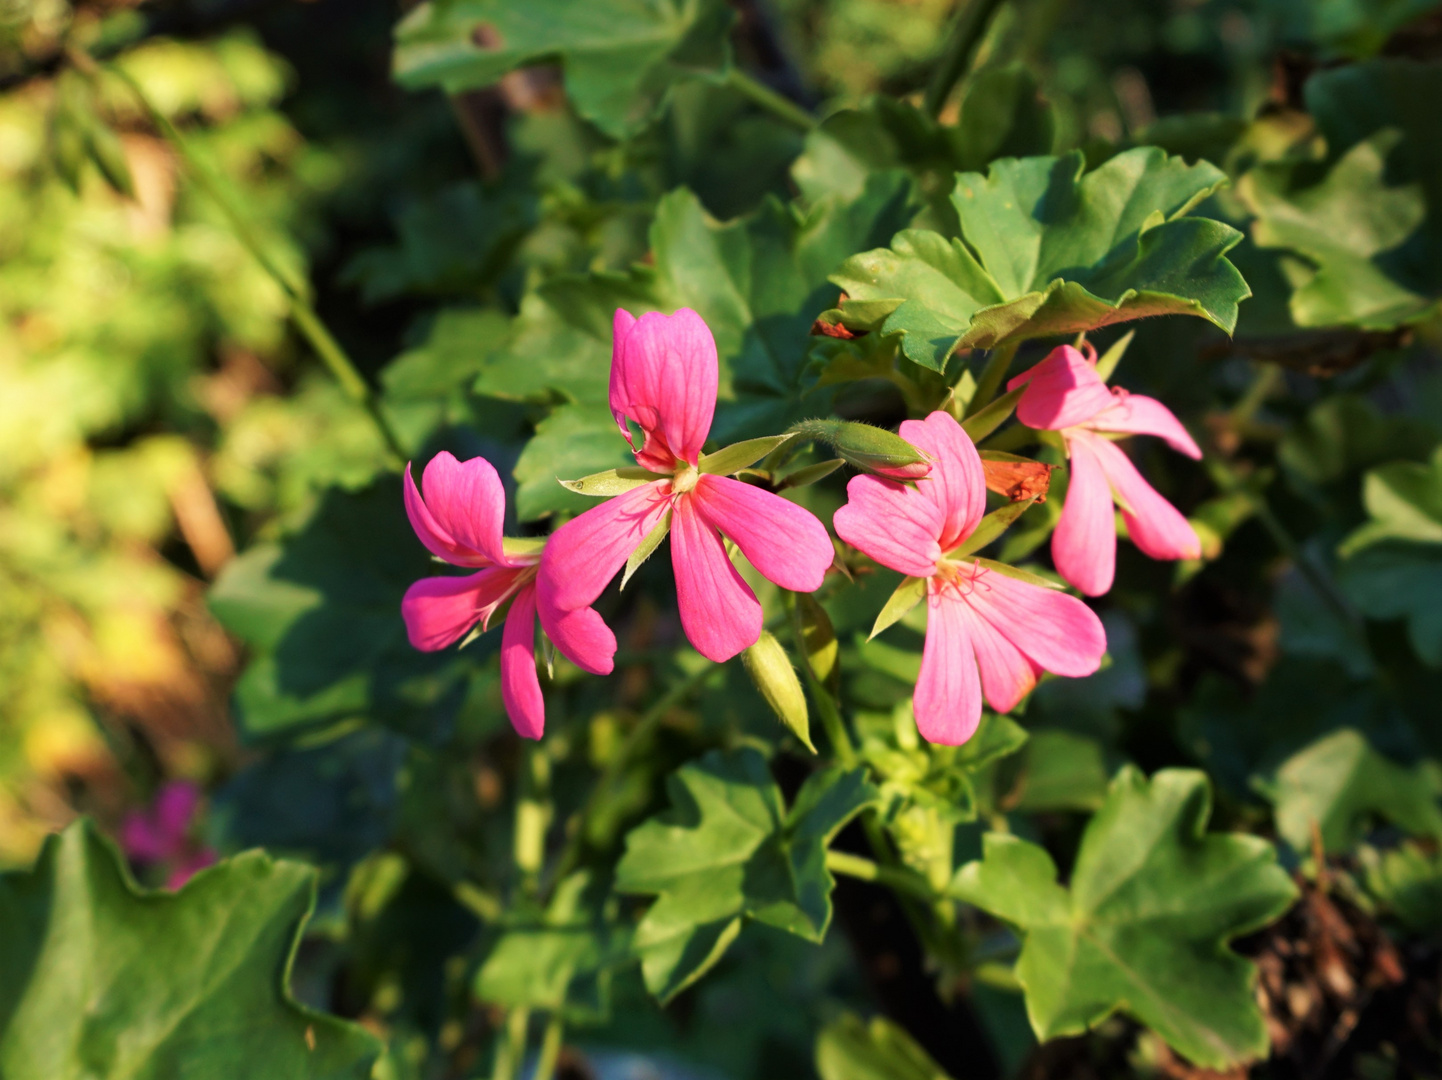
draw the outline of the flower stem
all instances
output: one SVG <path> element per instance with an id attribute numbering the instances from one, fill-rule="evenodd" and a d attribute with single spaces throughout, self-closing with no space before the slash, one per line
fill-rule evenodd
<path id="1" fill-rule="evenodd" d="M 528 1007 L 516 1007 L 509 1011 L 497 1041 L 491 1080 L 514 1080 L 524 1058 L 530 1015 Z"/>
<path id="2" fill-rule="evenodd" d="M 966 417 L 974 416 L 993 401 L 1009 369 L 1018 348 L 1018 344 L 1009 344 L 993 349 L 988 357 L 974 394 L 967 406 L 965 413 Z"/>
<path id="3" fill-rule="evenodd" d="M 220 210 L 236 238 L 286 295 L 293 323 L 349 397 L 368 413 L 387 448 L 391 466 L 399 469 L 408 456 L 384 412 L 376 395 L 309 301 L 307 283 L 277 262 L 213 174 L 194 152 L 185 137 L 155 105 L 138 82 L 122 68 L 113 65 L 103 69 L 125 85 L 184 164 L 193 182 Z M 72 47 L 67 54 L 74 67 L 91 80 L 97 79 L 102 69 L 87 52 Z"/>
<path id="4" fill-rule="evenodd" d="M 552 1013 L 548 1019 L 543 1035 L 536 1065 L 532 1075 L 532 1080 L 553 1080 L 558 1062 L 564 1031 L 564 1021 L 559 1013 Z"/>
<path id="5" fill-rule="evenodd" d="M 727 71 L 726 84 L 782 121 L 804 132 L 810 131 L 817 126 L 817 121 L 812 115 L 790 100 L 760 82 L 740 69 L 733 66 Z"/>
<path id="6" fill-rule="evenodd" d="M 927 882 L 918 875 L 904 868 L 884 866 L 866 858 L 834 850 L 827 850 L 825 858 L 826 868 L 834 873 L 880 884 L 908 894 L 928 904 L 934 903 L 938 898 Z"/>
<path id="7" fill-rule="evenodd" d="M 959 14 L 943 51 L 941 59 L 927 86 L 924 101 L 924 109 L 933 119 L 939 116 L 957 83 L 961 81 L 970 66 L 974 54 L 984 37 L 991 21 L 1005 0 L 969 0 Z"/>

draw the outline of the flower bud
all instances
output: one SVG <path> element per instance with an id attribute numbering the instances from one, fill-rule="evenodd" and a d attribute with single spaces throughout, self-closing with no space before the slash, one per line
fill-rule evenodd
<path id="1" fill-rule="evenodd" d="M 812 420 L 802 422 L 792 429 L 803 436 L 827 443 L 839 457 L 860 470 L 896 480 L 914 480 L 926 476 L 932 468 L 932 458 L 892 432 L 864 423 L 834 420 Z"/>
<path id="2" fill-rule="evenodd" d="M 780 721 L 809 749 L 815 754 L 815 749 L 809 735 L 809 715 L 805 698 L 799 679 L 784 649 L 771 633 L 763 631 L 758 641 L 742 654 L 743 664 L 762 696 Z"/>

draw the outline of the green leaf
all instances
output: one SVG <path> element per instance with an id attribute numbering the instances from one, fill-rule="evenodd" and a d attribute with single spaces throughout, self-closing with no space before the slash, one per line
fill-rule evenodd
<path id="1" fill-rule="evenodd" d="M 1354 474 L 1402 458 L 1425 462 L 1442 439 L 1442 433 L 1434 424 L 1412 416 L 1382 413 L 1369 399 L 1357 394 L 1335 394 L 1315 404 L 1303 422 L 1290 425 L 1278 448 L 1278 458 L 1290 473 L 1309 484 L 1324 485 L 1339 481 L 1355 483 Z M 1409 485 L 1404 479 L 1398 488 L 1405 491 Z M 1432 535 L 1442 537 L 1442 525 Z M 1407 536 L 1404 531 L 1399 538 L 1426 539 Z M 1387 516 L 1379 511 L 1377 517 Z"/>
<path id="2" fill-rule="evenodd" d="M 595 0 L 579 6 L 569 0 L 429 0 L 407 15 L 396 27 L 395 76 L 402 86 L 415 89 L 438 86 L 451 93 L 492 85 L 512 70 L 559 58 L 564 68 L 566 89 L 576 111 L 614 139 L 635 134 L 657 115 L 678 80 L 723 70 L 729 61 L 727 38 L 733 15 L 721 0 Z"/>
<path id="3" fill-rule="evenodd" d="M 1417 836 L 1442 837 L 1442 808 L 1438 804 L 1439 791 L 1435 779 L 1423 766 L 1409 768 L 1396 764 L 1373 749 L 1362 733 L 1347 728 L 1323 737 L 1289 758 L 1277 771 L 1273 781 L 1264 786 L 1274 804 L 1278 833 L 1299 851 L 1310 851 L 1314 826 L 1320 829 L 1323 847 L 1328 852 L 1345 850 L 1363 835 L 1371 818 L 1381 816 Z"/>
<path id="4" fill-rule="evenodd" d="M 1360 853 L 1366 888 L 1405 928 L 1415 934 L 1436 935 L 1442 928 L 1442 852 L 1426 849 L 1415 842 L 1405 842 L 1397 848 L 1383 852 L 1366 846 Z"/>
<path id="5" fill-rule="evenodd" d="M 266 1077 L 366 1080 L 381 1047 L 359 1027 L 296 1005 L 286 986 L 301 929 L 313 908 L 316 871 L 301 864 L 274 860 L 259 851 L 242 854 L 198 875 L 177 894 L 140 892 L 128 878 L 117 851 L 83 821 L 48 839 L 33 869 L 0 876 L 0 1072 L 9 1080 L 49 1080 L 106 1075 L 145 1078 L 233 1075 L 241 1061 L 247 1074 Z"/>
<path id="6" fill-rule="evenodd" d="M 1372 520 L 1346 539 L 1338 551 L 1345 557 L 1384 540 L 1414 541 L 1425 544 L 1442 544 L 1442 446 L 1438 446 L 1428 464 L 1397 462 L 1367 472 L 1363 487 L 1363 502 Z"/>
<path id="7" fill-rule="evenodd" d="M 210 608 L 223 625 L 256 653 L 236 687 L 236 703 L 243 732 L 252 739 L 275 737 L 361 715 L 415 738 L 434 739 L 445 733 L 461 705 L 475 651 L 464 661 L 455 652 L 423 653 L 409 646 L 399 606 L 406 589 L 415 581 L 439 571 L 410 528 L 404 512 L 400 477 L 389 475 L 357 493 L 329 490 L 306 525 L 281 541 L 258 544 L 228 564 L 208 593 Z"/>
<path id="8" fill-rule="evenodd" d="M 1301 257 L 1283 265 L 1293 288 L 1289 309 L 1297 325 L 1308 327 L 1347 325 L 1380 331 L 1427 319 L 1442 296 L 1442 121 L 1429 104 L 1442 89 L 1442 67 L 1388 58 L 1319 72 L 1305 84 L 1304 97 L 1326 142 L 1328 157 L 1320 170 L 1313 162 L 1266 164 L 1254 169 L 1240 189 L 1258 218 L 1253 231 L 1258 246 L 1283 249 Z"/>
<path id="9" fill-rule="evenodd" d="M 635 466 L 607 470 L 574 480 L 559 480 L 560 484 L 568 490 L 590 497 L 609 497 L 619 495 L 636 488 L 666 477 Z"/>
<path id="10" fill-rule="evenodd" d="M 951 554 L 958 557 L 966 556 L 982 549 L 998 538 L 1027 510 L 1037 501 L 1032 498 L 1008 504 L 984 516 L 978 523 L 976 528 L 966 541 Z"/>
<path id="11" fill-rule="evenodd" d="M 1377 620 L 1405 619 L 1410 642 L 1417 655 L 1432 667 L 1442 666 L 1442 546 L 1387 542 L 1366 549 L 1345 562 L 1339 572 L 1339 583 L 1347 597 L 1364 615 Z"/>
<path id="12" fill-rule="evenodd" d="M 979 443 L 1010 417 L 1026 388 L 1021 386 L 1000 396 L 963 421 L 961 426 L 974 443 Z"/>
<path id="13" fill-rule="evenodd" d="M 1104 804 L 1086 828 L 1067 888 L 1057 883 L 1057 869 L 1045 849 L 1011 835 L 990 833 L 984 838 L 984 858 L 960 868 L 951 889 L 955 895 L 1018 926 L 1024 939 L 1015 974 L 1024 989 L 1027 1011 L 1039 1039 L 1080 1033 L 1121 1010 L 1153 1029 L 1177 1051 L 1199 1065 L 1219 1069 L 1266 1055 L 1268 1044 L 1265 1023 L 1255 999 L 1255 967 L 1225 948 L 1226 941 L 1265 925 L 1292 904 L 1297 892 L 1268 843 L 1253 836 L 1206 834 L 1211 798 L 1205 774 L 1190 770 L 1161 770 L 1150 781 L 1130 766 L 1119 773 Z"/>
<path id="14" fill-rule="evenodd" d="M 899 234 L 889 247 L 854 256 L 831 278 L 850 296 L 843 313 L 854 303 L 891 305 L 880 332 L 900 336 L 904 353 L 919 365 L 940 371 L 954 346 L 992 348 L 1033 338 L 1076 333 L 1153 315 L 1186 314 L 1203 317 L 1229 332 L 1235 327 L 1238 302 L 1251 293 L 1225 255 L 1242 235 L 1223 223 L 1184 216 L 1226 180 L 1219 170 L 1204 162 L 1190 166 L 1156 148 L 1138 148 L 1119 154 L 1085 176 L 1083 155 L 999 160 L 985 177 L 973 172 L 959 175 L 951 198 L 960 222 L 961 240 L 913 229 Z"/>
<path id="15" fill-rule="evenodd" d="M 874 1017 L 869 1023 L 850 1013 L 846 1013 L 822 1030 L 816 1043 L 816 1068 L 822 1080 L 951 1080 L 946 1073 L 904 1029 L 883 1017 Z"/>
<path id="16" fill-rule="evenodd" d="M 818 943 L 824 936 L 831 918 L 830 893 L 834 883 L 825 866 L 825 847 L 846 822 L 877 799 L 876 789 L 866 781 L 864 770 L 828 769 L 809 778 L 789 813 L 759 751 L 746 748 L 727 752 L 714 751 L 680 769 L 666 781 L 673 809 L 631 831 L 615 874 L 618 892 L 658 895 L 636 930 L 634 941 L 648 989 L 664 1003 L 696 980 L 720 958 L 747 920 L 752 918 Z"/>
<path id="17" fill-rule="evenodd" d="M 748 440 L 730 445 L 712 454 L 701 454 L 698 466 L 699 472 L 714 475 L 731 475 L 754 464 L 769 454 L 784 442 L 791 438 L 790 433 Z"/>
<path id="18" fill-rule="evenodd" d="M 1104 803 L 1108 789 L 1108 773 L 1101 745 L 1095 738 L 1059 729 L 1040 729 L 1032 732 L 1022 755 L 1019 788 L 1008 807 L 1025 812 L 1041 812 L 1061 810 L 1095 810 Z"/>
<path id="19" fill-rule="evenodd" d="M 878 615 L 867 640 L 872 639 L 902 619 L 926 597 L 929 579 L 906 577 L 895 589 Z"/>
<path id="20" fill-rule="evenodd" d="M 629 958 L 627 934 L 604 912 L 605 895 L 585 872 L 571 875 L 559 883 L 545 912 L 512 913 L 475 977 L 475 994 L 479 1000 L 509 1008 L 527 1007 L 561 1012 L 571 1019 L 599 1021 L 609 1014 L 609 987 L 611 971 Z"/>

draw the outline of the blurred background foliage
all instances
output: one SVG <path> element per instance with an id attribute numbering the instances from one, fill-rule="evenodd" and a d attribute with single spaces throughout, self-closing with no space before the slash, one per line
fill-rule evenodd
<path id="1" fill-rule="evenodd" d="M 1272 1038 L 1277 1055 L 1305 1042 L 1328 1075 L 1438 1076 L 1435 943 L 1442 921 L 1436 797 L 1442 789 L 1442 390 L 1437 313 L 1442 291 L 1442 18 L 1432 0 L 1013 0 L 994 6 L 963 88 L 932 120 L 919 107 L 952 22 L 993 6 L 982 0 L 736 0 L 730 44 L 739 68 L 823 122 L 807 132 L 724 76 L 719 53 L 630 113 L 589 102 L 549 63 L 459 86 L 407 62 L 408 3 L 373 0 L 0 0 L 0 866 L 28 867 L 46 836 L 84 814 L 112 834 L 168 780 L 191 779 L 210 794 L 196 831 L 222 854 L 260 845 L 320 868 L 320 906 L 295 963 L 296 997 L 359 1021 L 387 1045 L 380 1076 L 477 1076 L 511 987 L 504 970 L 482 968 L 483 1008 L 467 990 L 500 933 L 517 797 L 536 787 L 501 712 L 490 637 L 458 654 L 410 651 L 396 605 L 429 564 L 407 528 L 387 443 L 289 320 L 290 300 L 193 175 L 197 162 L 358 362 L 407 455 L 483 453 L 516 478 L 514 530 L 537 532 L 579 503 L 550 481 L 622 464 L 604 401 L 610 310 L 695 305 L 710 319 L 728 363 L 717 435 L 744 438 L 826 409 L 894 426 L 914 403 L 878 375 L 868 344 L 810 337 L 810 321 L 837 301 L 826 275 L 910 223 L 952 232 L 951 177 L 1004 156 L 1082 151 L 1091 167 L 1142 144 L 1218 165 L 1231 180 L 1203 209 L 1246 234 L 1230 256 L 1252 288 L 1232 339 L 1196 318 L 1145 321 L 1125 357 L 1125 383 L 1164 399 L 1207 443 L 1199 465 L 1146 452 L 1145 467 L 1204 535 L 1206 561 L 1173 567 L 1121 550 L 1118 587 L 1105 603 L 1111 665 L 1091 680 L 1045 682 L 1020 717 L 1031 738 L 956 777 L 917 746 L 907 712 L 920 635 L 862 640 L 895 578 L 884 571 L 825 596 L 864 756 L 883 782 L 919 787 L 894 835 L 908 865 L 941 875 L 980 852 L 981 823 L 1045 842 L 1064 867 L 1119 765 L 1202 767 L 1212 776 L 1218 825 L 1279 838 L 1286 865 L 1333 853 L 1356 908 L 1398 930 L 1412 982 L 1384 989 L 1397 1013 L 1430 999 L 1421 1035 L 1371 1019 L 1346 1054 L 1325 1042 L 1352 1007 L 1257 936 Z M 1128 1019 L 1036 1048 L 1009 968 L 985 955 L 1002 937 L 981 926 L 979 957 L 921 956 L 896 908 L 856 885 L 824 945 L 748 929 L 711 976 L 662 1014 L 631 967 L 593 957 L 588 1057 L 598 1076 L 799 1077 L 817 1063 L 824 1077 L 1201 1075 Z M 599 683 L 559 664 L 543 758 L 558 823 L 580 807 L 589 774 L 615 765 L 611 803 L 578 825 L 593 864 L 613 863 L 627 829 L 667 804 L 661 778 L 708 749 L 746 739 L 790 749 L 739 670 L 688 669 L 663 575 L 642 575 L 622 610 L 622 650 L 662 659 Z M 612 755 L 671 676 L 711 681 L 624 763 Z M 119 73 L 132 80 L 190 147 L 188 163 Z M 609 922 L 578 893 L 546 919 Z M 1023 522 L 1001 557 L 1020 560 L 1045 537 Z M 1380 955 L 1356 926 L 1348 980 Z M 881 1008 L 897 1025 L 835 1019 L 841 1007 Z M 823 517 L 841 501 L 839 485 L 804 496 Z M 105 60 L 94 78 L 67 60 L 67 48 Z M 781 758 L 776 771 L 791 798 L 805 773 Z M 703 301 L 725 291 L 730 315 L 716 318 Z"/>

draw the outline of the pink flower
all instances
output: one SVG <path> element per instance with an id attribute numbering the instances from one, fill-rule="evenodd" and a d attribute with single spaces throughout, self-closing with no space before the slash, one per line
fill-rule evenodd
<path id="1" fill-rule="evenodd" d="M 1201 542 L 1189 521 L 1146 482 L 1124 452 L 1102 433 L 1157 435 L 1185 455 L 1199 460 L 1202 452 L 1174 414 L 1155 399 L 1107 387 L 1095 370 L 1095 351 L 1089 359 L 1072 346 L 1060 346 L 1038 365 L 1009 381 L 1010 390 L 1027 384 L 1017 408 L 1017 418 L 1030 428 L 1062 431 L 1070 461 L 1070 481 L 1061 517 L 1052 539 L 1052 557 L 1059 574 L 1087 595 L 1097 596 L 1109 591 L 1114 577 L 1116 547 L 1113 500 L 1120 508 L 1131 539 L 1142 552 L 1155 559 L 1192 559 L 1201 557 Z"/>
<path id="2" fill-rule="evenodd" d="M 785 589 L 808 592 L 819 588 L 835 554 L 825 526 L 807 511 L 781 497 L 734 479 L 698 472 L 699 454 L 711 427 L 718 386 L 718 358 L 712 333 L 696 312 L 683 308 L 670 317 L 651 312 L 638 320 L 622 309 L 615 313 L 610 399 L 613 415 L 642 467 L 660 476 L 576 517 L 550 537 L 539 571 L 542 626 L 561 652 L 583 669 L 602 675 L 612 670 L 616 638 L 590 606 L 645 538 L 668 519 L 682 626 L 693 645 L 707 658 L 721 663 L 758 641 L 762 628 L 762 608 L 731 562 L 721 534 L 728 536 L 764 577 Z M 643 444 L 636 450 L 627 418 L 642 428 Z"/>
<path id="3" fill-rule="evenodd" d="M 516 731 L 525 738 L 539 738 L 544 731 L 544 705 L 534 658 L 534 623 L 537 607 L 536 573 L 541 553 L 507 553 L 501 534 L 506 502 L 502 483 L 493 465 L 479 457 L 462 462 L 446 451 L 432 458 L 423 475 L 424 499 L 407 466 L 404 482 L 405 510 L 418 537 L 431 552 L 452 565 L 479 569 L 472 575 L 425 578 L 408 588 L 401 605 L 410 643 L 420 650 L 435 651 L 450 646 L 478 624 L 485 630 L 496 611 L 509 600 L 501 649 L 501 688 L 503 701 Z"/>
<path id="4" fill-rule="evenodd" d="M 1041 671 L 1081 677 L 1096 672 L 1107 645 L 1101 621 L 1084 603 L 1059 591 L 1026 582 L 968 559 L 949 556 L 972 534 L 985 511 L 986 489 L 981 459 L 967 434 L 951 415 L 937 410 L 924 421 L 905 421 L 900 430 L 902 437 L 937 459 L 930 476 L 911 486 L 869 475 L 856 476 L 848 484 L 848 501 L 833 517 L 838 536 L 885 566 L 927 581 L 928 621 L 921 669 L 913 700 L 918 730 L 930 742 L 958 746 L 971 737 L 979 723 L 983 696 L 997 711 L 1008 712 L 1033 688 Z"/>
<path id="5" fill-rule="evenodd" d="M 127 857 L 138 864 L 151 865 L 167 864 L 170 869 L 166 888 L 177 890 L 197 872 L 214 863 L 217 857 L 211 849 L 193 843 L 189 834 L 200 803 L 200 788 L 188 781 L 169 781 L 160 788 L 149 811 L 133 811 L 125 817 L 120 830 L 120 843 Z"/>

